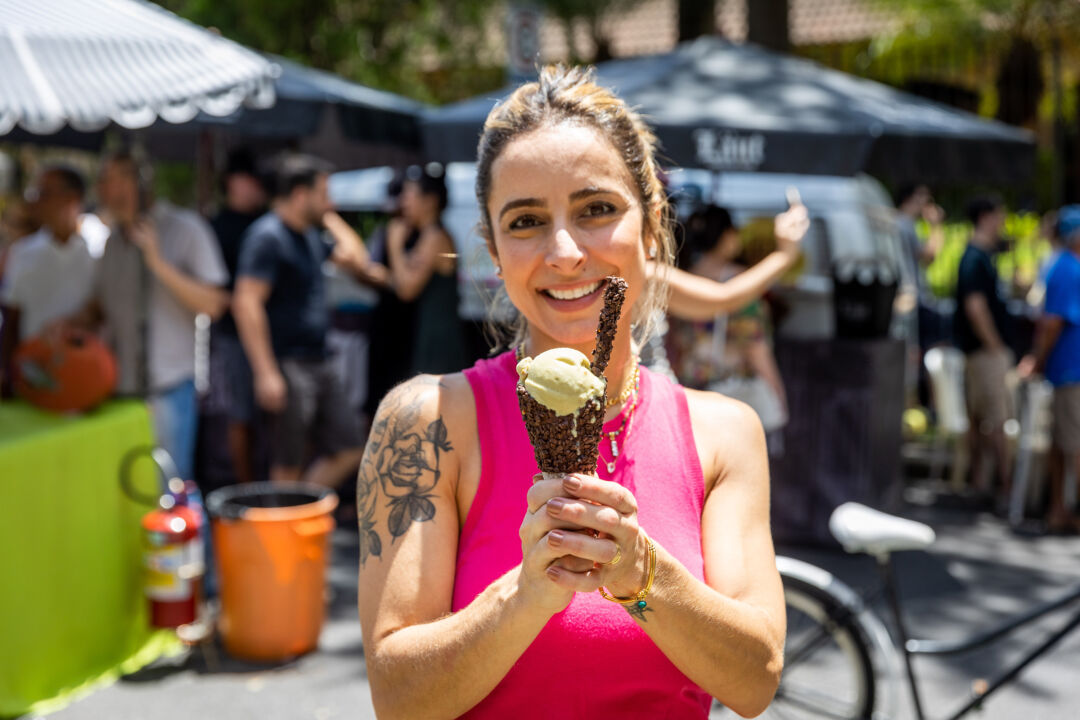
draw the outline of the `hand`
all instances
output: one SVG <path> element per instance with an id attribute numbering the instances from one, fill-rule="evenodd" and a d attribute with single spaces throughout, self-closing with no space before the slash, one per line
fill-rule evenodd
<path id="1" fill-rule="evenodd" d="M 806 207 L 797 203 L 784 212 L 777 215 L 774 221 L 774 234 L 777 241 L 777 250 L 796 257 L 801 251 L 801 243 L 809 227 L 810 223 Z"/>
<path id="2" fill-rule="evenodd" d="M 285 409 L 287 394 L 287 385 L 280 371 L 276 370 L 257 374 L 254 379 L 256 400 L 261 408 L 272 413 L 279 413 Z"/>
<path id="3" fill-rule="evenodd" d="M 145 262 L 149 268 L 154 269 L 161 260 L 159 242 L 155 227 L 152 222 L 145 219 L 139 219 L 130 226 L 129 239 L 142 251 Z"/>
<path id="4" fill-rule="evenodd" d="M 944 222 L 945 216 L 944 210 L 940 206 L 932 202 L 928 202 L 923 206 L 921 213 L 923 220 L 932 226 L 940 225 Z"/>
<path id="5" fill-rule="evenodd" d="M 1028 354 L 1021 359 L 1016 368 L 1018 377 L 1023 380 L 1028 380 L 1037 373 L 1039 364 L 1037 359 L 1033 354 Z"/>
<path id="6" fill-rule="evenodd" d="M 570 556 L 562 546 L 581 529 L 573 523 L 560 521 L 545 510 L 549 500 L 565 493 L 562 480 L 545 480 L 539 474 L 534 477 L 534 483 L 527 496 L 528 508 L 519 530 L 523 557 L 519 579 L 519 590 L 527 597 L 553 614 L 562 610 L 570 603 L 576 591 L 593 591 L 600 587 L 595 570 L 596 560 Z M 614 556 L 615 550 L 611 546 L 609 558 Z"/>
<path id="7" fill-rule="evenodd" d="M 615 596 L 630 596 L 641 590 L 647 563 L 647 538 L 638 526 L 636 499 L 627 489 L 615 483 L 601 480 L 594 475 L 575 474 L 566 476 L 560 481 L 544 481 L 535 483 L 529 495 L 530 510 L 535 506 L 537 516 L 543 509 L 553 522 L 558 522 L 578 532 L 565 532 L 557 546 L 561 552 L 595 564 L 593 572 L 583 572 L 556 567 L 557 574 L 553 579 L 561 585 L 580 591 L 592 591 L 603 585 Z M 561 488 L 549 486 L 544 483 L 559 483 Z M 617 557 L 621 558 L 617 564 L 610 564 Z"/>

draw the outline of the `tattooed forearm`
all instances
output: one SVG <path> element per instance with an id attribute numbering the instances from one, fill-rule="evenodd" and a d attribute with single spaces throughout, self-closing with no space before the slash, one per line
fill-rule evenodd
<path id="1" fill-rule="evenodd" d="M 434 518 L 437 508 L 430 498 L 441 477 L 440 463 L 444 454 L 452 450 L 446 426 L 441 416 L 425 424 L 420 419 L 425 396 L 409 389 L 412 384 L 432 384 L 424 380 L 439 380 L 430 376 L 423 376 L 412 383 L 398 387 L 383 400 L 372 428 L 358 477 L 357 494 L 361 564 L 365 564 L 369 556 L 381 557 L 382 539 L 376 516 L 380 506 L 390 509 L 386 527 L 392 542 L 406 533 L 413 522 L 425 522 Z"/>
<path id="2" fill-rule="evenodd" d="M 625 604 L 623 606 L 632 617 L 643 622 L 649 622 L 645 614 L 654 612 L 654 610 L 648 607 L 643 601 L 639 603 Z"/>

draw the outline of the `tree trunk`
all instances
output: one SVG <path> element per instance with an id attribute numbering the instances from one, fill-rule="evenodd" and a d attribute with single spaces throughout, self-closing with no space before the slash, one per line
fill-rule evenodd
<path id="1" fill-rule="evenodd" d="M 715 0 L 678 0 L 678 42 L 682 42 L 712 34 L 716 31 L 716 20 L 715 15 L 716 5 Z"/>
<path id="2" fill-rule="evenodd" d="M 748 40 L 767 48 L 784 52 L 788 51 L 790 47 L 788 23 L 788 0 L 747 0 Z"/>

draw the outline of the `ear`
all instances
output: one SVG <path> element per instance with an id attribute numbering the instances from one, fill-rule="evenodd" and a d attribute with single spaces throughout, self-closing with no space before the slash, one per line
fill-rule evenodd
<path id="1" fill-rule="evenodd" d="M 502 276 L 502 268 L 493 239 L 488 237 L 485 242 L 485 246 L 494 265 L 496 270 L 496 275 L 501 278 Z"/>

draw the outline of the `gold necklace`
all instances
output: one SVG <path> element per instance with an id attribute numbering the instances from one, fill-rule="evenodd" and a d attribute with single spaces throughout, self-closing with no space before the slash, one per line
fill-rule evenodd
<path id="1" fill-rule="evenodd" d="M 634 365 L 630 381 L 625 385 L 620 393 L 616 397 L 606 398 L 605 403 L 606 410 L 624 403 L 625 403 L 632 393 L 636 392 L 639 386 L 640 378 L 640 360 L 636 355 L 634 358 Z M 519 345 L 514 348 L 515 358 L 516 362 L 520 362 L 524 357 L 523 345 Z"/>
<path id="2" fill-rule="evenodd" d="M 609 474 L 613 474 L 615 470 L 617 460 L 620 455 L 620 451 L 617 439 L 623 432 L 627 437 L 632 424 L 632 420 L 639 401 L 639 395 L 635 392 L 633 395 L 633 400 L 619 428 L 615 430 L 604 433 L 609 439 L 612 455 L 612 461 L 607 461 L 598 450 L 599 458 L 604 462 Z M 622 440 L 625 446 L 626 437 Z"/>

